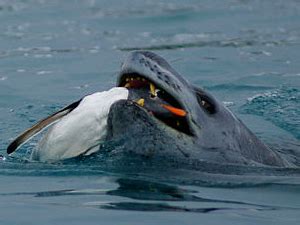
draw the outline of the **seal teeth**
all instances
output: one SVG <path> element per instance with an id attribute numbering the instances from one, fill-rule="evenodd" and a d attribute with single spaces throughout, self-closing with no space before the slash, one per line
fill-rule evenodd
<path id="1" fill-rule="evenodd" d="M 140 99 L 136 102 L 138 105 L 139 105 L 143 107 L 145 102 L 146 101 L 142 98 Z"/>
<path id="2" fill-rule="evenodd" d="M 152 96 L 157 96 L 156 89 L 153 83 L 150 83 L 150 92 Z"/>
<path id="3" fill-rule="evenodd" d="M 124 87 L 126 88 L 130 88 L 130 83 L 126 83 Z"/>

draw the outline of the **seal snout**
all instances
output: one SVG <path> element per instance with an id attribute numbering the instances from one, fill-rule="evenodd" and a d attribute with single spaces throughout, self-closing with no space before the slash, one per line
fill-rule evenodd
<path id="1" fill-rule="evenodd" d="M 139 106 L 143 108 L 160 121 L 176 130 L 189 135 L 192 135 L 191 129 L 187 118 L 188 112 L 182 105 L 178 99 L 173 96 L 160 86 L 160 83 L 159 83 L 153 79 L 150 80 L 147 76 L 141 75 L 137 73 L 131 73 L 127 74 L 125 73 L 121 75 L 119 81 L 118 86 L 127 88 L 131 94 L 131 100 L 135 102 Z"/>

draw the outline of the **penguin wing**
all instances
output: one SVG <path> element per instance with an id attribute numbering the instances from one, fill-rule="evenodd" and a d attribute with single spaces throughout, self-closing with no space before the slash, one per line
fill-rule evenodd
<path id="1" fill-rule="evenodd" d="M 10 154 L 17 150 L 20 146 L 29 140 L 44 129 L 51 125 L 52 124 L 56 121 L 69 113 L 75 109 L 80 103 L 82 99 L 80 99 L 80 100 L 73 103 L 64 108 L 57 112 L 38 122 L 30 128 L 25 131 L 21 134 L 13 141 L 11 142 L 7 148 L 7 154 Z"/>

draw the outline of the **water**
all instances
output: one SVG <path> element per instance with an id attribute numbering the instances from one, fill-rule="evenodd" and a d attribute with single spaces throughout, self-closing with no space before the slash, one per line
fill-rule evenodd
<path id="1" fill-rule="evenodd" d="M 113 0 L 106 2 L 92 0 L 64 1 L 25 0 L 21 1 L 0 0 L 0 154 L 5 155 L 6 146 L 15 136 L 38 120 L 87 94 L 108 89 L 114 85 L 121 61 L 130 49 L 150 49 L 168 59 L 175 68 L 192 82 L 207 89 L 221 100 L 234 112 L 263 140 L 299 166 L 300 108 L 299 94 L 300 84 L 300 2 L 296 0 L 254 1 L 239 0 L 223 1 L 174 1 L 121 1 Z M 28 156 L 36 143 L 36 139 L 26 145 L 12 157 L 0 160 L 0 224 L 178 224 L 236 224 L 300 224 L 300 169 L 275 169 L 194 165 L 183 169 L 171 164 L 152 165 L 140 159 L 124 162 L 107 159 L 105 155 L 87 159 L 83 158 L 54 164 L 48 164 L 28 161 Z M 111 145 L 104 150 L 110 151 Z"/>

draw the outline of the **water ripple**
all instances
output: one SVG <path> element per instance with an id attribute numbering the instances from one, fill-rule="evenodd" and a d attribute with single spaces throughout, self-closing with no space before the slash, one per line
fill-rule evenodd
<path id="1" fill-rule="evenodd" d="M 0 59 L 3 58 L 13 57 L 20 56 L 31 56 L 31 55 L 36 58 L 52 58 L 53 55 L 51 53 L 55 54 L 76 53 L 85 52 L 89 53 L 94 54 L 99 52 L 99 46 L 92 46 L 94 47 L 86 48 L 81 48 L 77 47 L 71 48 L 58 48 L 42 47 L 24 48 L 22 47 L 15 49 L 3 51 L 0 51 Z"/>
<path id="2" fill-rule="evenodd" d="M 248 39 L 244 39 L 240 37 L 236 38 L 221 40 L 202 40 L 191 42 L 186 42 L 182 43 L 178 42 L 167 44 L 162 44 L 146 46 L 132 47 L 119 47 L 118 49 L 122 51 L 145 50 L 171 50 L 191 48 L 213 47 L 222 48 L 230 47 L 233 48 L 237 48 L 257 46 L 290 46 L 299 45 L 300 43 L 299 41 L 292 41 L 281 39 L 283 40 L 264 40 Z M 269 52 L 261 51 L 257 51 L 252 54 L 270 54 Z"/>
<path id="3" fill-rule="evenodd" d="M 261 116 L 267 120 L 272 122 L 281 128 L 289 132 L 298 139 L 300 139 L 300 92 L 299 88 L 295 87 L 283 87 L 276 90 L 266 91 L 266 92 L 249 97 L 247 103 L 242 107 L 241 111 L 244 113 L 252 114 Z"/>

